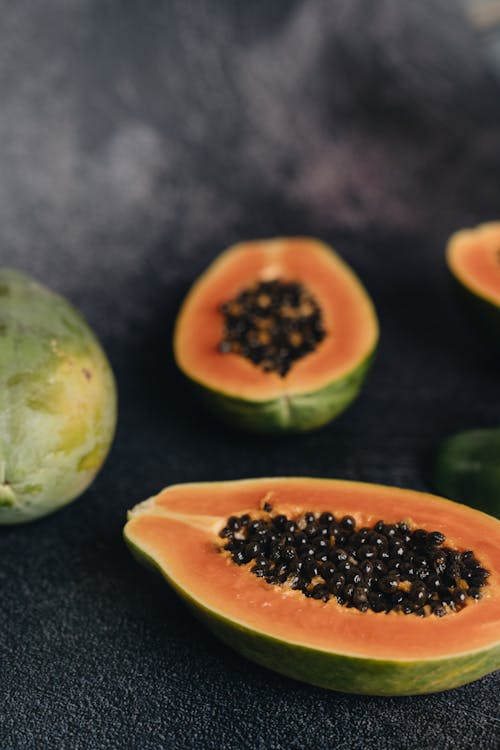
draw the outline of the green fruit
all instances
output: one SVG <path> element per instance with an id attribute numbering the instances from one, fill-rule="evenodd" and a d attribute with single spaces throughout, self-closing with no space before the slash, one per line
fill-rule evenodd
<path id="1" fill-rule="evenodd" d="M 500 518 L 500 429 L 479 429 L 460 433 L 443 441 L 439 447 L 436 457 L 433 474 L 433 486 L 437 492 L 456 501 L 460 501 Z"/>
<path id="2" fill-rule="evenodd" d="M 94 334 L 78 312 L 64 299 L 29 277 L 15 270 L 0 269 L 0 524 L 13 524 L 33 520 L 54 511 L 77 497 L 89 486 L 106 458 L 115 430 L 117 405 L 115 382 L 108 360 Z"/>

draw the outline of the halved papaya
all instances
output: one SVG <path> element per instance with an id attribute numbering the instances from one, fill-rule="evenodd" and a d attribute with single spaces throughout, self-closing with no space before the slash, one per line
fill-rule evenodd
<path id="1" fill-rule="evenodd" d="M 405 695 L 440 691 L 467 683 L 500 668 L 500 521 L 471 508 L 421 492 L 363 483 L 305 478 L 267 478 L 261 479 L 177 485 L 169 487 L 131 510 L 124 531 L 125 540 L 138 560 L 157 569 L 199 617 L 218 637 L 248 658 L 288 676 L 334 690 L 377 695 Z M 321 551 L 330 532 L 335 538 L 323 566 L 338 567 L 328 584 L 328 591 L 336 591 L 337 581 L 347 580 L 350 560 L 352 577 L 374 568 L 367 547 L 378 550 L 373 559 L 384 573 L 383 549 L 400 558 L 399 569 L 378 580 L 377 589 L 401 593 L 376 594 L 391 605 L 383 607 L 366 606 L 346 591 L 349 584 L 344 582 L 344 596 L 316 596 L 315 580 L 320 574 L 309 571 L 311 582 L 301 589 L 292 584 L 290 576 L 261 575 L 254 555 L 237 538 L 253 533 L 267 535 L 267 557 L 276 560 L 276 550 L 289 533 L 300 547 L 302 536 Z M 429 593 L 427 612 L 396 603 L 421 598 L 419 591 L 432 589 L 434 577 L 445 581 L 454 576 L 456 592 L 447 598 L 441 585 L 434 587 L 445 604 L 441 607 Z M 398 550 L 406 545 L 415 544 L 414 572 L 418 579 L 414 585 L 409 585 L 411 560 Z M 431 560 L 426 579 L 423 558 Z M 482 581 L 481 591 L 472 587 Z M 386 547 L 376 538 L 386 538 Z M 279 562 L 268 563 L 268 571 Z M 359 552 L 353 553 L 355 539 Z"/>
<path id="2" fill-rule="evenodd" d="M 241 243 L 222 253 L 196 282 L 186 297 L 177 319 L 174 336 L 174 355 L 180 369 L 194 385 L 212 411 L 233 425 L 258 432 L 304 431 L 322 426 L 344 410 L 357 395 L 373 357 L 378 337 L 378 322 L 372 302 L 359 280 L 346 263 L 326 245 L 311 238 L 279 238 Z"/>
<path id="3" fill-rule="evenodd" d="M 496 341 L 500 332 L 500 221 L 485 223 L 471 229 L 463 229 L 453 234 L 447 243 L 446 256 L 448 267 L 457 284 L 458 290 L 470 315 L 479 326 Z"/>

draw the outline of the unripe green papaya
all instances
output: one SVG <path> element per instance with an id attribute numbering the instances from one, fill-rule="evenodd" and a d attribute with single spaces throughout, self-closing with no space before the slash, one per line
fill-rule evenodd
<path id="1" fill-rule="evenodd" d="M 114 434 L 117 410 L 116 386 L 109 362 L 97 339 L 81 315 L 63 298 L 23 273 L 9 269 L 0 269 L 0 524 L 13 524 L 32 520 L 50 513 L 79 496 L 91 483 L 107 456 Z"/>

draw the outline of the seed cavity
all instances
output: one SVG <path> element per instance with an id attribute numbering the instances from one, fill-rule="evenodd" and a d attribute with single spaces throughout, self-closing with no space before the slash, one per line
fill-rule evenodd
<path id="1" fill-rule="evenodd" d="M 307 597 L 355 608 L 362 612 L 370 610 L 377 613 L 395 612 L 423 617 L 432 615 L 439 617 L 462 610 L 469 601 L 480 598 L 490 572 L 482 566 L 472 550 L 460 551 L 444 545 L 446 538 L 440 531 L 429 532 L 421 528 L 412 529 L 404 522 L 389 524 L 381 520 L 370 527 L 358 527 L 353 516 L 336 517 L 332 512 L 314 513 L 309 511 L 295 518 L 289 518 L 283 514 L 272 515 L 272 506 L 266 501 L 263 506 L 264 515 L 254 518 L 249 514 L 229 517 L 219 535 L 225 541 L 219 551 L 229 553 L 230 561 L 239 566 L 245 565 L 250 572 L 270 584 L 284 586 L 300 592 Z"/>
<path id="2" fill-rule="evenodd" d="M 258 282 L 243 290 L 234 298 L 221 304 L 220 310 L 224 317 L 224 330 L 219 349 L 222 353 L 231 353 L 241 355 L 266 372 L 274 372 L 284 377 L 295 362 L 315 350 L 326 334 L 323 326 L 321 309 L 312 295 L 300 282 L 285 282 L 277 280 Z"/>

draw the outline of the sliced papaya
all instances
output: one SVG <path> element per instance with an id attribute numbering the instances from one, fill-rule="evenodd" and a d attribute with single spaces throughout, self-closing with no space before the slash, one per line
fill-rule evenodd
<path id="1" fill-rule="evenodd" d="M 252 660 L 288 676 L 333 690 L 378 695 L 405 695 L 440 691 L 467 683 L 500 668 L 500 521 L 471 508 L 425 493 L 364 483 L 304 478 L 259 479 L 170 486 L 131 511 L 123 534 L 136 559 L 158 570 L 197 615 L 224 642 Z"/>
<path id="2" fill-rule="evenodd" d="M 436 456 L 433 475 L 433 485 L 437 492 L 447 497 L 470 505 L 500 518 L 500 429 L 478 429 L 465 431 L 448 438 L 441 443 Z"/>
<path id="3" fill-rule="evenodd" d="M 320 427 L 342 412 L 357 395 L 373 357 L 378 337 L 378 322 L 372 302 L 356 275 L 343 260 L 326 245 L 311 238 L 279 238 L 241 243 L 222 253 L 196 282 L 186 297 L 177 319 L 174 336 L 174 355 L 179 368 L 193 384 L 211 411 L 233 425 L 258 432 L 302 431 Z"/>
<path id="4" fill-rule="evenodd" d="M 453 234 L 447 243 L 446 256 L 448 267 L 456 283 L 457 288 L 466 309 L 476 324 L 496 343 L 500 330 L 500 221 L 485 223 L 471 229 L 463 229 Z"/>

